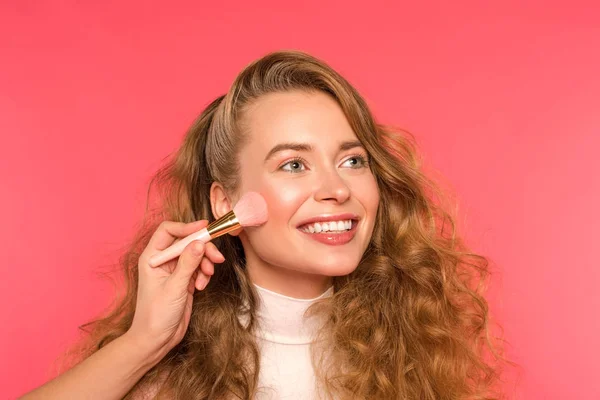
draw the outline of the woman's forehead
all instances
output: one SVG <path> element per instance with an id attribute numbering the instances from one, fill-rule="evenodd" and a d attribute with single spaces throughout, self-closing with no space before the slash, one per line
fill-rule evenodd
<path id="1" fill-rule="evenodd" d="M 338 103 L 331 97 L 323 93 L 307 93 L 297 92 L 274 93 L 261 97 L 248 111 L 244 116 L 245 134 L 249 135 L 247 143 L 256 151 L 269 152 L 274 147 L 286 143 L 293 143 L 309 145 L 314 150 L 330 145 L 335 148 L 343 142 L 355 141 L 357 138 Z"/>

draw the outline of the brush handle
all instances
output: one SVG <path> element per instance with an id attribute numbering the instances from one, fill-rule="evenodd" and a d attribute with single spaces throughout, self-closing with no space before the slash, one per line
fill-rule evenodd
<path id="1" fill-rule="evenodd" d="M 152 256 L 149 261 L 149 264 L 152 268 L 163 264 L 181 255 L 186 246 L 190 243 L 195 240 L 199 240 L 204 243 L 208 243 L 212 239 L 207 228 L 204 228 L 196 232 L 189 235 L 177 242 L 172 245 L 166 249 Z"/>

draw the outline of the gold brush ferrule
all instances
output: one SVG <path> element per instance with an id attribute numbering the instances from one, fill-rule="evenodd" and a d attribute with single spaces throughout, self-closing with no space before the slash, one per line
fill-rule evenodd
<path id="1" fill-rule="evenodd" d="M 237 229 L 241 228 L 241 224 L 239 222 L 237 218 L 232 210 L 220 218 L 214 221 L 207 226 L 207 230 L 211 238 L 214 239 Z"/>

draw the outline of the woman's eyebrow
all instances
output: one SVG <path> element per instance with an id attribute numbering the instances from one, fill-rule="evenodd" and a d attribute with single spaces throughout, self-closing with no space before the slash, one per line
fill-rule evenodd
<path id="1" fill-rule="evenodd" d="M 278 144 L 271 149 L 266 156 L 264 161 L 265 163 L 273 157 L 278 152 L 286 150 L 290 150 L 308 152 L 312 151 L 315 148 L 310 144 L 306 143 L 288 142 Z M 339 151 L 345 151 L 357 147 L 363 147 L 361 142 L 357 140 L 352 141 L 347 141 L 340 144 Z"/>

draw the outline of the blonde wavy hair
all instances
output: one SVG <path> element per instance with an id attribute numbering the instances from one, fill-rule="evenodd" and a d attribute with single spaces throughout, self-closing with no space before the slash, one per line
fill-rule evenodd
<path id="1" fill-rule="evenodd" d="M 138 282 L 138 258 L 162 220 L 190 222 L 202 219 L 213 220 L 208 191 L 213 181 L 221 182 L 228 191 L 238 188 L 238 166 L 231 161 L 244 143 L 244 117 L 250 105 L 269 93 L 295 90 L 326 93 L 337 101 L 358 138 L 369 154 L 370 167 L 380 189 L 380 203 L 371 241 L 355 271 L 346 276 L 333 278 L 334 294 L 313 305 L 308 312 L 326 314 L 318 345 L 313 346 L 312 355 L 318 381 L 328 398 L 351 399 L 501 399 L 501 372 L 505 361 L 501 340 L 492 340 L 488 304 L 483 295 L 490 272 L 488 259 L 469 250 L 458 236 L 454 218 L 442 204 L 443 190 L 423 172 L 414 137 L 406 131 L 377 123 L 364 100 L 350 83 L 323 61 L 301 51 L 287 50 L 270 53 L 248 65 L 237 77 L 227 93 L 218 97 L 206 107 L 187 132 L 181 146 L 157 172 L 150 182 L 145 215 L 136 234 L 124 250 L 118 266 L 123 282 L 113 304 L 105 314 L 81 326 L 85 336 L 65 354 L 62 368 L 69 368 L 128 331 L 134 315 Z M 217 239 L 215 243 L 225 257 L 205 290 L 196 292 L 188 331 L 182 341 L 135 385 L 125 398 L 143 398 L 146 389 L 153 388 L 146 396 L 158 398 L 197 399 L 252 398 L 257 391 L 260 354 L 254 334 L 258 298 L 245 268 L 244 250 L 238 237 L 227 235 Z M 241 324 L 238 315 L 249 316 L 249 325 Z M 157 202 L 151 201 L 152 188 L 156 188 Z"/>

